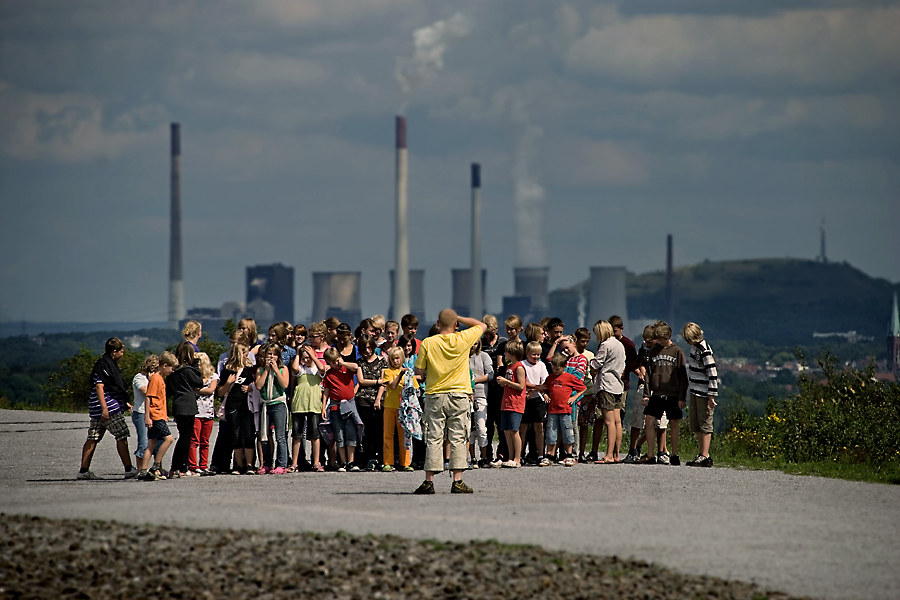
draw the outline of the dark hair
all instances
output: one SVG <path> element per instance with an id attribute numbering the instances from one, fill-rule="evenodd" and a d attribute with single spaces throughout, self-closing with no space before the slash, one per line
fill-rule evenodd
<path id="1" fill-rule="evenodd" d="M 416 338 L 412 336 L 402 335 L 397 339 L 397 345 L 405 350 L 407 345 L 412 344 L 415 350 L 415 342 Z"/>
<path id="2" fill-rule="evenodd" d="M 623 320 L 619 315 L 613 315 L 607 320 L 614 329 L 619 328 L 623 328 L 624 325 Z"/>
<path id="3" fill-rule="evenodd" d="M 193 346 L 190 342 L 184 341 L 176 346 L 175 354 L 176 358 L 181 366 L 193 365 L 195 357 L 195 354 Z"/>
<path id="4" fill-rule="evenodd" d="M 440 332 L 440 328 L 439 326 L 436 322 L 429 330 L 428 337 L 435 336 L 433 335 L 438 335 Z"/>
<path id="5" fill-rule="evenodd" d="M 562 325 L 564 329 L 564 323 L 561 318 L 556 317 L 552 317 L 547 323 L 546 328 L 549 330 Z"/>
<path id="6" fill-rule="evenodd" d="M 279 368 L 284 366 L 282 360 L 281 355 L 283 347 L 279 344 L 270 342 L 262 345 L 258 352 L 258 356 L 264 358 L 268 352 L 274 352 L 277 357 L 276 364 Z"/>
<path id="7" fill-rule="evenodd" d="M 105 353 L 110 355 L 114 352 L 124 349 L 124 344 L 122 340 L 116 337 L 108 339 L 105 344 Z"/>
<path id="8" fill-rule="evenodd" d="M 357 344 L 358 348 L 366 348 L 373 351 L 377 346 L 377 339 L 369 334 L 364 334 L 357 338 Z"/>
<path id="9" fill-rule="evenodd" d="M 418 327 L 419 322 L 416 316 L 412 314 L 407 314 L 402 317 L 401 322 L 401 327 L 405 328 L 410 326 L 414 327 Z"/>

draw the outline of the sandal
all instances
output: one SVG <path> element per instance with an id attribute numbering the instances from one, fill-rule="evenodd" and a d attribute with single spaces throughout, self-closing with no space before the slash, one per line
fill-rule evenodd
<path id="1" fill-rule="evenodd" d="M 288 473 L 293 473 L 297 472 L 297 467 L 295 466 L 291 466 L 286 469 L 287 474 Z"/>
<path id="2" fill-rule="evenodd" d="M 316 472 L 324 472 L 325 470 L 324 466 L 319 463 L 314 464 L 312 470 Z"/>

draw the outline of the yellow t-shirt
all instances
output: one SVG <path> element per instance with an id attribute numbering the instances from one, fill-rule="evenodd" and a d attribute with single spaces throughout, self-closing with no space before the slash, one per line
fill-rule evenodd
<path id="1" fill-rule="evenodd" d="M 386 368 L 383 373 L 383 379 L 382 381 L 385 385 L 385 394 L 383 400 L 383 404 L 384 408 L 397 409 L 400 407 L 401 394 L 403 387 L 403 380 L 393 389 L 391 389 L 389 383 L 393 381 L 403 369 L 402 367 L 396 369 Z"/>
<path id="2" fill-rule="evenodd" d="M 458 393 L 471 394 L 472 390 L 468 358 L 470 349 L 475 342 L 481 338 L 483 332 L 480 327 L 476 326 L 456 333 L 431 336 L 422 341 L 415 367 L 426 371 L 426 394 Z"/>

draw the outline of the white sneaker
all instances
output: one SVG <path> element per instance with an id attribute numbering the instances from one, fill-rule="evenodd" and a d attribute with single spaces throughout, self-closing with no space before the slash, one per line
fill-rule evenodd
<path id="1" fill-rule="evenodd" d="M 549 459 L 545 457 L 542 457 L 540 461 L 538 466 L 543 467 L 547 467 L 551 465 L 551 463 Z"/>
<path id="2" fill-rule="evenodd" d="M 103 478 L 95 474 L 90 470 L 83 473 L 79 472 L 76 477 L 77 480 L 102 480 Z"/>

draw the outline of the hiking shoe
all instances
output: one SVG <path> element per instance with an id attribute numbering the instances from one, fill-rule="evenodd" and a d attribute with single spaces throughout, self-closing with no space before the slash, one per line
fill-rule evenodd
<path id="1" fill-rule="evenodd" d="M 155 474 L 149 471 L 141 471 L 137 477 L 138 480 L 143 481 L 153 481 L 156 479 Z"/>
<path id="2" fill-rule="evenodd" d="M 658 460 L 660 457 L 646 455 L 640 458 L 640 464 L 659 464 Z"/>
<path id="3" fill-rule="evenodd" d="M 500 467 L 507 468 L 518 468 L 521 466 L 520 463 L 518 463 L 512 460 L 509 460 L 502 463 Z"/>
<path id="4" fill-rule="evenodd" d="M 639 460 L 636 454 L 629 452 L 626 456 L 622 461 L 624 463 L 629 464 L 633 464 L 637 462 Z"/>
<path id="5" fill-rule="evenodd" d="M 361 471 L 360 467 L 354 464 L 349 468 L 350 472 L 359 472 Z"/>
<path id="6" fill-rule="evenodd" d="M 430 495 L 435 494 L 435 490 L 433 482 L 429 481 L 425 481 L 412 493 L 419 495 Z"/>
<path id="7" fill-rule="evenodd" d="M 453 482 L 451 486 L 451 493 L 460 493 L 469 494 L 475 491 L 461 480 Z"/>
<path id="8" fill-rule="evenodd" d="M 343 466 L 341 466 L 337 468 L 337 472 L 345 472 L 348 470 Z"/>
<path id="9" fill-rule="evenodd" d="M 670 465 L 670 460 L 669 456 L 665 454 L 660 454 L 662 455 L 657 456 L 657 464 L 664 465 Z"/>
<path id="10" fill-rule="evenodd" d="M 366 467 L 366 471 L 370 471 L 373 472 L 377 470 L 378 466 L 378 461 L 374 459 L 370 459 L 372 460 L 369 460 Z M 384 465 L 387 466 L 389 465 Z"/>
<path id="11" fill-rule="evenodd" d="M 576 462 L 575 458 L 574 458 L 570 456 L 566 458 L 565 458 L 562 464 L 567 467 L 571 467 L 575 466 Z"/>
<path id="12" fill-rule="evenodd" d="M 405 465 L 407 466 L 402 466 L 398 468 L 399 471 L 404 472 L 410 472 L 414 471 L 414 468 L 410 465 Z"/>
<path id="13" fill-rule="evenodd" d="M 103 478 L 89 470 L 83 473 L 79 472 L 76 477 L 76 480 L 102 480 Z"/>
<path id="14" fill-rule="evenodd" d="M 548 458 L 544 457 L 540 460 L 538 466 L 543 467 L 547 467 L 551 465 L 551 461 Z"/>
<path id="15" fill-rule="evenodd" d="M 395 470 L 393 466 L 386 464 L 382 467 L 381 471 L 384 472 L 392 472 Z"/>
<path id="16" fill-rule="evenodd" d="M 124 479 L 132 479 L 136 478 L 138 474 L 138 470 L 136 469 L 132 466 L 131 468 L 125 471 L 124 475 Z"/>
<path id="17" fill-rule="evenodd" d="M 680 466 L 681 464 L 680 459 L 677 455 L 673 454 L 670 458 L 670 464 L 673 466 Z"/>
<path id="18" fill-rule="evenodd" d="M 590 452 L 585 456 L 584 461 L 585 462 L 594 462 L 598 460 L 599 460 L 598 454 L 595 452 Z"/>
<path id="19" fill-rule="evenodd" d="M 698 455 L 695 459 L 686 463 L 687 466 L 698 467 L 713 467 L 713 462 L 711 458 Z"/>

